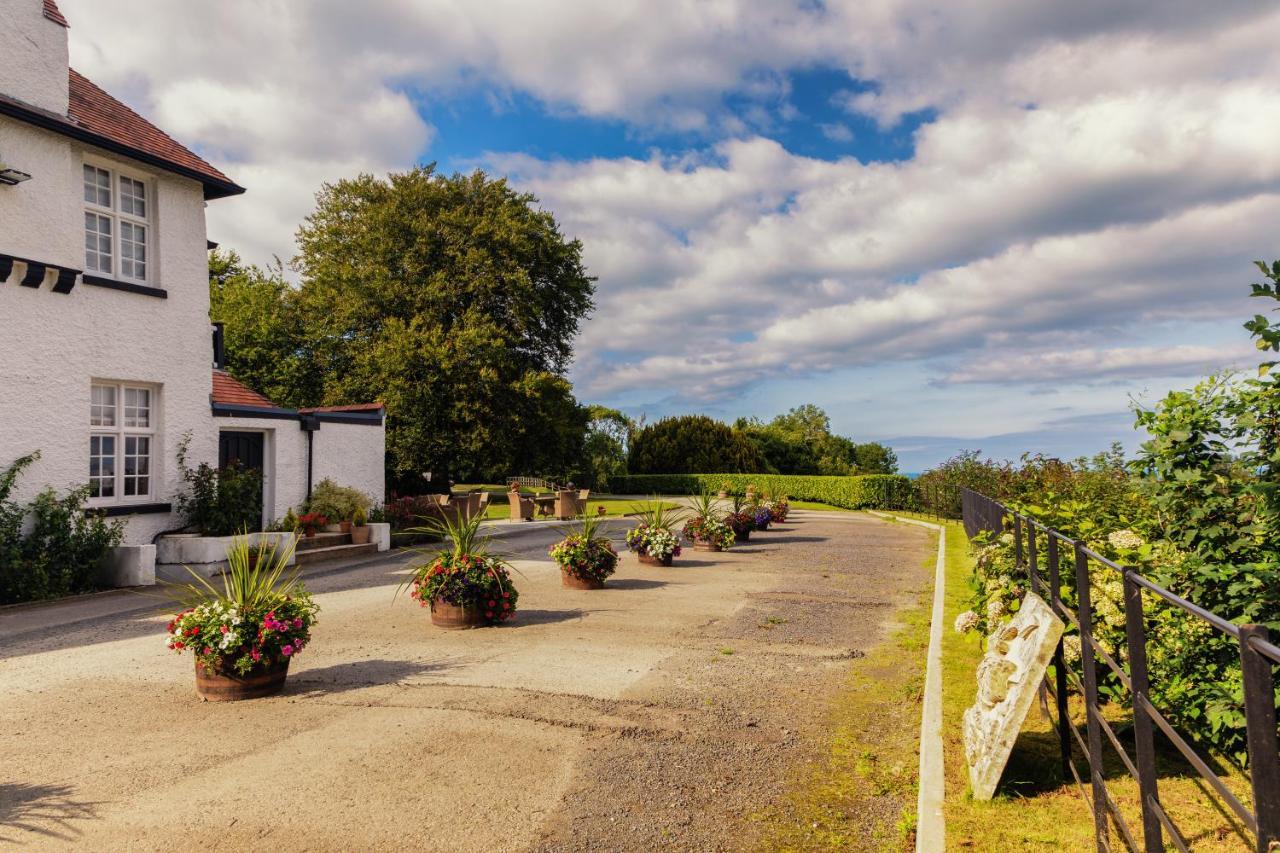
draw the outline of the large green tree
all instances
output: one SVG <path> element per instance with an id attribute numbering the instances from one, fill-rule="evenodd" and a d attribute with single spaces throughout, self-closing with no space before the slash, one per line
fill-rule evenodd
<path id="1" fill-rule="evenodd" d="M 317 206 L 298 231 L 299 254 L 292 263 L 302 280 L 295 290 L 281 276 L 229 264 L 211 277 L 215 318 L 227 322 L 230 371 L 285 405 L 334 405 L 381 400 L 387 407 L 387 461 L 390 483 L 411 490 L 428 470 L 436 479 L 492 479 L 512 472 L 563 475 L 580 463 L 588 416 L 564 377 L 579 324 L 593 308 L 594 284 L 583 265 L 581 242 L 565 238 L 551 213 L 539 208 L 536 199 L 480 172 L 443 176 L 431 165 L 382 178 L 366 175 L 325 185 L 317 195 Z"/>
<path id="2" fill-rule="evenodd" d="M 632 440 L 629 455 L 629 471 L 635 474 L 673 473 L 753 473 L 763 471 L 765 462 L 756 444 L 743 432 L 703 415 L 689 415 L 662 419 L 636 433 Z"/>

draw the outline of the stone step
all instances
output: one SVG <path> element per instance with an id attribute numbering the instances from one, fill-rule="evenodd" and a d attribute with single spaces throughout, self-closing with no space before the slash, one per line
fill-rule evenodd
<path id="1" fill-rule="evenodd" d="M 341 544 L 325 547 L 314 548 L 296 552 L 296 563 L 301 566 L 333 560 L 363 556 L 377 553 L 377 543 L 370 542 L 365 544 Z"/>
<path id="2" fill-rule="evenodd" d="M 351 534 L 318 532 L 312 537 L 302 537 L 298 539 L 296 549 L 298 553 L 315 550 L 337 546 L 351 544 Z"/>

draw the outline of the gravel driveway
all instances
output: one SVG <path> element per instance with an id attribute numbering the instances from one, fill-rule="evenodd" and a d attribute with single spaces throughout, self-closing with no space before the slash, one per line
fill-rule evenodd
<path id="1" fill-rule="evenodd" d="M 789 770 L 823 743 L 824 704 L 852 660 L 884 636 L 897 608 L 929 583 L 930 534 L 860 516 L 794 512 L 794 520 L 720 555 L 688 550 L 672 569 L 643 566 L 627 554 L 608 590 L 591 592 L 564 590 L 545 549 L 561 533 L 531 525 L 503 537 L 519 571 L 520 613 L 512 625 L 452 633 L 430 627 L 427 613 L 394 591 L 407 575 L 407 558 L 398 555 L 312 577 L 307 581 L 322 609 L 312 642 L 294 666 L 284 695 L 245 703 L 200 703 L 193 694 L 192 662 L 163 648 L 164 617 L 149 600 L 118 595 L 0 612 L 0 844 L 104 850 L 303 849 L 576 850 L 739 849 L 753 844 L 751 816 L 785 790 Z"/>

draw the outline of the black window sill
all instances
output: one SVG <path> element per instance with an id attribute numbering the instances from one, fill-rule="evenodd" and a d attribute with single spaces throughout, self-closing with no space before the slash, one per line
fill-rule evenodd
<path id="1" fill-rule="evenodd" d="M 127 504 L 86 508 L 86 512 L 100 515 L 106 517 L 115 517 L 131 515 L 154 514 L 166 514 L 172 512 L 172 503 L 149 503 L 147 504 Z"/>
<path id="2" fill-rule="evenodd" d="M 111 279 L 85 273 L 82 277 L 83 284 L 101 287 L 158 298 L 167 299 L 167 291 L 163 289 Z"/>

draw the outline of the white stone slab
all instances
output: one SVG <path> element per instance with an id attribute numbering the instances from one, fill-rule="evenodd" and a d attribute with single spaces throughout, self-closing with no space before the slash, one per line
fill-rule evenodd
<path id="1" fill-rule="evenodd" d="M 992 798 L 1010 754 L 1064 628 L 1064 624 L 1040 597 L 1028 592 L 1012 620 L 998 628 L 988 639 L 988 649 L 977 670 L 978 689 L 976 702 L 964 713 L 963 730 L 966 757 L 974 800 L 988 800 Z"/>

